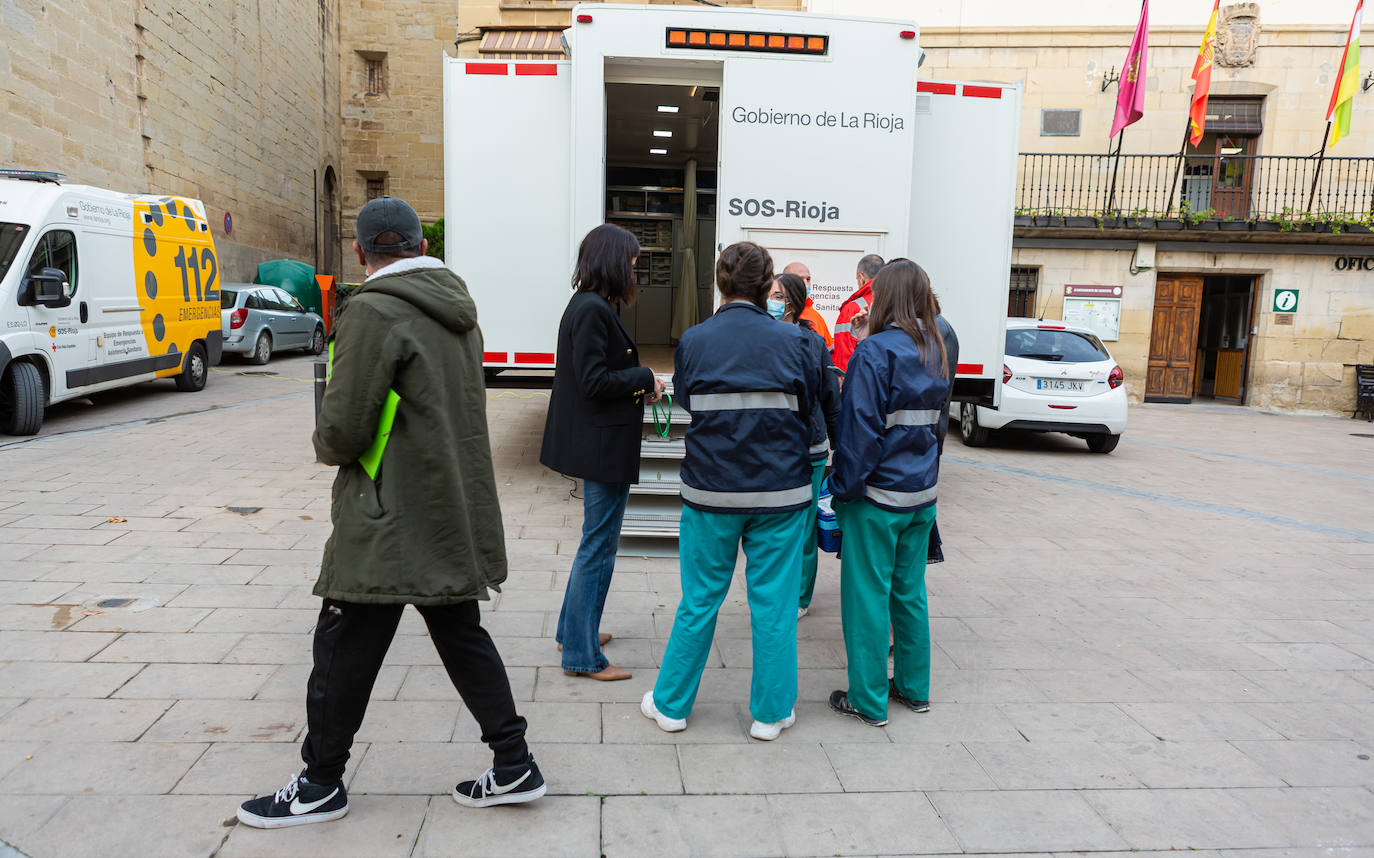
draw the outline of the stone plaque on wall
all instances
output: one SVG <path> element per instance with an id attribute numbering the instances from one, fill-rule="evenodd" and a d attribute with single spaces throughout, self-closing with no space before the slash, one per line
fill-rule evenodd
<path id="1" fill-rule="evenodd" d="M 1259 4 L 1255 2 L 1245 2 L 1222 7 L 1220 11 L 1215 47 L 1215 60 L 1218 65 L 1229 68 L 1244 68 L 1254 65 L 1260 28 L 1259 13 Z"/>

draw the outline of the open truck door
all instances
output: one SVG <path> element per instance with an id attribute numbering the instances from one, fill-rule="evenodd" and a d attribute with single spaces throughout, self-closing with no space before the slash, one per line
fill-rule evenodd
<path id="1" fill-rule="evenodd" d="M 945 314 L 959 338 L 960 352 L 953 398 L 995 407 L 1000 400 L 1010 268 L 1021 100 L 1019 85 L 924 81 L 917 86 L 910 228 L 910 256 L 928 272 Z"/>
<path id="2" fill-rule="evenodd" d="M 465 280 L 476 305 L 484 342 L 485 369 L 552 369 L 555 359 L 557 334 L 570 289 L 566 288 L 571 276 L 571 79 L 569 62 L 480 61 L 444 58 L 445 163 L 445 263 Z"/>

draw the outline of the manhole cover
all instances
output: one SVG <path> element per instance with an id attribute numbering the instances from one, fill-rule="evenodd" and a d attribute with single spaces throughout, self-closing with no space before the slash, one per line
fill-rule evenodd
<path id="1" fill-rule="evenodd" d="M 262 507 L 240 507 L 230 506 L 225 508 L 231 512 L 242 515 L 247 515 L 256 513 L 260 511 Z"/>
<path id="2" fill-rule="evenodd" d="M 102 596 L 85 602 L 82 607 L 88 611 L 119 610 L 133 612 L 142 612 L 154 607 L 158 604 L 159 600 L 154 597 L 138 597 Z"/>

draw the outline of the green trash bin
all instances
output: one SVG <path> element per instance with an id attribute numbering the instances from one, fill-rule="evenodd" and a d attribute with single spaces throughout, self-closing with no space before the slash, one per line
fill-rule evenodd
<path id="1" fill-rule="evenodd" d="M 281 259 L 264 262 L 259 265 L 253 282 L 257 284 L 276 286 L 291 294 L 308 310 L 324 317 L 322 297 L 313 266 L 293 260 Z"/>

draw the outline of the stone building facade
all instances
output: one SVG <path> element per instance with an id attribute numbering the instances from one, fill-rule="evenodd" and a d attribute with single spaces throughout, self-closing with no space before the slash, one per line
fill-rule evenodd
<path id="1" fill-rule="evenodd" d="M 926 78 L 1020 83 L 1024 91 L 1020 151 L 1069 156 L 1054 163 L 1057 173 L 1042 171 L 1048 160 L 1022 154 L 1012 284 L 1032 289 L 1020 306 L 1046 318 L 1061 318 L 1065 309 L 1065 286 L 1120 286 L 1120 334 L 1107 344 L 1125 371 L 1130 399 L 1225 401 L 1281 411 L 1348 414 L 1354 403 L 1356 364 L 1374 364 L 1374 90 L 1356 92 L 1351 134 L 1327 153 L 1355 160 L 1325 162 L 1327 178 L 1346 176 L 1315 199 L 1314 217 L 1330 214 L 1345 224 L 1310 233 L 1303 221 L 1316 159 L 1309 157 L 1322 148 L 1325 112 L 1355 3 L 1344 0 L 1222 1 L 1208 124 L 1230 122 L 1234 139 L 1216 143 L 1213 160 L 1184 161 L 1201 171 L 1225 171 L 1225 153 L 1266 158 L 1241 158 L 1229 192 L 1216 180 L 1200 196 L 1188 196 L 1195 208 L 1216 207 L 1209 220 L 1186 230 L 1132 229 L 1132 221 L 1026 217 L 1032 213 L 1100 214 L 1106 199 L 1088 200 L 1091 210 L 1076 210 L 1083 198 L 1064 191 L 1073 182 L 1101 181 L 1118 90 L 1115 81 L 1129 48 L 1139 4 L 1133 2 L 1036 4 L 960 0 L 915 10 L 902 0 L 811 0 L 810 11 L 902 18 L 919 15 Z M 1172 187 L 1176 216 L 1183 189 L 1199 177 L 1185 175 L 1179 186 L 1170 184 L 1181 145 L 1192 87 L 1191 74 L 1209 12 L 1208 3 L 1152 2 L 1144 119 L 1126 128 L 1121 188 L 1135 187 L 1121 214 L 1140 206 L 1142 215 L 1164 208 Z M 1207 293 L 1190 324 L 1196 332 L 1192 392 L 1181 396 L 1166 395 L 1154 386 L 1166 329 L 1180 319 L 1159 298 L 1179 282 L 1201 280 Z M 1294 312 L 1280 312 L 1275 293 L 1297 290 Z M 1208 322 L 1209 308 L 1229 309 L 1230 320 Z M 1250 198 L 1231 210 L 1216 197 Z M 1267 219 L 1268 230 L 1238 221 Z M 1349 198 L 1333 201 L 1326 192 L 1332 188 Z M 1271 186 L 1281 199 L 1261 199 Z"/>
<path id="2" fill-rule="evenodd" d="M 318 262 L 322 270 L 338 270 L 337 189 L 340 158 L 338 0 L 272 0 L 196 5 L 157 0 L 0 0 L 0 24 L 7 33 L 0 51 L 0 166 L 62 171 L 69 181 L 129 192 L 172 193 L 200 198 L 206 204 L 226 281 L 251 279 L 258 262 L 281 256 Z M 224 232 L 224 214 L 231 215 L 232 232 Z"/>

